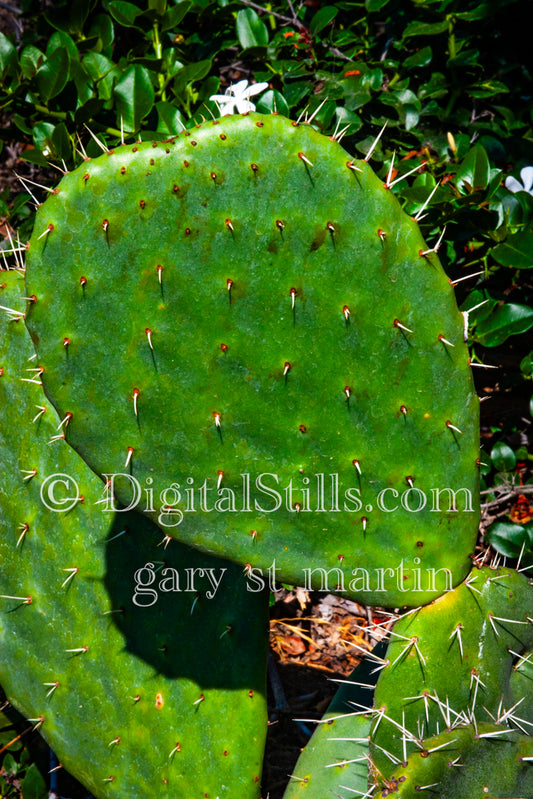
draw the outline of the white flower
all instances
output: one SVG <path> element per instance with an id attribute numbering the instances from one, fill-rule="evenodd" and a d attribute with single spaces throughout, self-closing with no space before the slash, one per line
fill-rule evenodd
<path id="1" fill-rule="evenodd" d="M 521 169 L 520 175 L 522 183 L 512 176 L 507 177 L 504 184 L 507 189 L 513 193 L 520 191 L 525 191 L 533 196 L 533 166 L 527 166 Z"/>
<path id="2" fill-rule="evenodd" d="M 225 95 L 213 95 L 209 99 L 217 103 L 222 115 L 233 114 L 236 108 L 238 113 L 243 114 L 251 111 L 255 111 L 255 105 L 249 101 L 250 97 L 264 91 L 268 86 L 267 82 L 257 83 L 248 86 L 248 80 L 242 80 L 226 89 Z"/>

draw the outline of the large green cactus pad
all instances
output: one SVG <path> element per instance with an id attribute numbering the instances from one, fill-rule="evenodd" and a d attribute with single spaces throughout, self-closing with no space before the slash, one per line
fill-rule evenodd
<path id="1" fill-rule="evenodd" d="M 481 722 L 504 717 L 507 724 L 528 733 L 533 729 L 530 694 L 531 690 L 527 658 L 533 644 L 533 621 L 531 614 L 533 591 L 526 576 L 509 569 L 474 569 L 464 583 L 441 598 L 400 620 L 393 628 L 393 635 L 375 692 L 375 715 L 371 748 L 374 761 L 380 769 L 385 769 L 395 757 L 398 762 L 419 749 L 417 737 L 428 737 L 461 719 L 475 719 Z"/>
<path id="2" fill-rule="evenodd" d="M 0 681 L 13 704 L 36 724 L 63 764 L 100 799 L 171 797 L 185 799 L 258 797 L 266 722 L 264 691 L 266 596 L 248 591 L 241 568 L 177 544 L 164 550 L 160 530 L 140 514 L 105 514 L 98 511 L 103 484 L 62 440 L 54 440 L 64 428 L 38 384 L 39 380 L 33 349 L 22 320 L 9 322 L 0 314 Z M 81 498 L 67 514 L 47 510 L 40 496 L 45 479 L 57 473 L 69 480 L 69 487 L 56 486 L 57 501 L 73 497 L 76 480 Z M 25 286 L 19 274 L 0 272 L 0 304 L 16 310 Z M 151 563 L 138 577 L 146 585 L 155 573 L 155 582 L 133 601 L 137 571 Z M 199 570 L 210 570 L 220 585 L 210 600 L 214 587 Z M 194 585 L 188 581 L 185 569 L 195 569 Z M 159 595 L 156 603 L 146 591 L 156 589 Z"/>
<path id="3" fill-rule="evenodd" d="M 304 569 L 329 569 L 329 590 L 339 587 L 368 602 L 411 606 L 438 596 L 448 585 L 446 575 L 431 570 L 448 569 L 455 584 L 465 576 L 477 526 L 476 510 L 478 402 L 473 390 L 461 318 L 451 287 L 434 254 L 428 252 L 417 226 L 364 162 L 353 162 L 339 145 L 306 126 L 276 116 L 248 115 L 207 123 L 169 142 L 128 145 L 85 164 L 64 178 L 39 211 L 28 255 L 27 293 L 34 298 L 28 318 L 47 392 L 62 417 L 71 413 L 68 440 L 98 474 L 117 475 L 112 489 L 124 504 L 135 501 L 179 540 L 266 571 L 275 558 L 279 579 L 322 587 L 323 573 L 305 574 Z M 462 490 L 453 502 L 445 491 L 437 503 L 435 490 Z M 159 511 L 176 504 L 184 518 Z M 146 502 L 145 488 L 153 490 L 154 503 Z"/>

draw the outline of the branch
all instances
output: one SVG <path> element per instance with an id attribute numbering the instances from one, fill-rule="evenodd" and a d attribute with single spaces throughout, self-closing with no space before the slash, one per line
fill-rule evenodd
<path id="1" fill-rule="evenodd" d="M 21 10 L 7 3 L 0 0 L 0 7 L 1 7 L 13 13 L 14 14 L 18 15 L 23 14 Z"/>
<path id="2" fill-rule="evenodd" d="M 481 504 L 482 510 L 485 510 L 503 505 L 520 494 L 526 495 L 527 494 L 533 493 L 533 486 L 517 486 L 505 485 L 505 486 L 488 489 L 481 492 L 481 494 L 490 494 L 497 493 L 499 488 L 503 488 L 507 493 L 502 496 L 487 503 Z"/>
<path id="3" fill-rule="evenodd" d="M 250 7 L 265 14 L 271 15 L 272 16 L 287 24 L 294 25 L 298 26 L 301 30 L 305 30 L 305 27 L 301 21 L 296 18 L 291 18 L 274 11 L 265 8 L 257 4 L 251 0 L 238 0 L 244 5 Z"/>

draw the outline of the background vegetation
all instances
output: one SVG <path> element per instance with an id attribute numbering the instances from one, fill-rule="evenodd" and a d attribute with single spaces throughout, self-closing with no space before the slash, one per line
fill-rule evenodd
<path id="1" fill-rule="evenodd" d="M 58 0 L 14 0 L 0 3 L 0 243 L 6 264 L 13 262 L 10 239 L 26 241 L 32 229 L 35 202 L 44 199 L 45 191 L 29 181 L 52 185 L 61 171 L 100 151 L 94 135 L 110 148 L 125 140 L 167 138 L 221 112 L 211 97 L 239 81 L 266 82 L 269 88 L 252 98 L 258 111 L 305 118 L 328 135 L 340 136 L 349 153 L 364 157 L 386 123 L 372 157 L 373 168 L 389 183 L 408 213 L 417 216 L 431 248 L 446 228 L 439 251 L 463 312 L 482 412 L 483 520 L 476 558 L 519 557 L 533 562 L 531 399 L 533 369 L 533 115 L 529 15 L 528 0 L 344 0 L 271 0 L 265 5 L 247 0 Z M 35 766 L 23 739 L 6 747 L 28 724 L 0 714 L 0 795 L 45 797 L 49 789 Z M 19 186 L 13 179 L 13 169 L 26 181 Z"/>

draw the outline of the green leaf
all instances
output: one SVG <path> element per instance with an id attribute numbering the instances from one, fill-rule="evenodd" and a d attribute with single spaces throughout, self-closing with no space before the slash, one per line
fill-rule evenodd
<path id="1" fill-rule="evenodd" d="M 45 155 L 38 148 L 32 149 L 29 148 L 24 150 L 20 157 L 25 161 L 32 163 L 44 168 L 49 168 L 49 163 Z"/>
<path id="2" fill-rule="evenodd" d="M 533 374 L 533 350 L 528 355 L 524 356 L 520 364 L 521 371 L 525 377 L 530 378 Z"/>
<path id="3" fill-rule="evenodd" d="M 374 12 L 378 11 L 386 5 L 388 4 L 389 0 L 365 0 L 365 7 L 368 12 Z"/>
<path id="4" fill-rule="evenodd" d="M 493 169 L 491 167 L 489 175 L 489 182 L 485 199 L 491 198 L 494 194 L 498 191 L 502 181 L 503 174 L 503 170 Z M 492 154 L 490 158 L 493 158 Z"/>
<path id="5" fill-rule="evenodd" d="M 372 96 L 368 88 L 360 83 L 350 78 L 340 81 L 344 91 L 345 103 L 345 107 L 352 112 L 370 102 L 372 98 Z"/>
<path id="6" fill-rule="evenodd" d="M 516 465 L 516 457 L 514 451 L 508 445 L 503 442 L 497 442 L 493 447 L 491 453 L 491 459 L 493 464 L 497 471 L 504 472 L 512 471 Z"/>
<path id="7" fill-rule="evenodd" d="M 311 88 L 308 82 L 302 81 L 295 81 L 284 86 L 283 94 L 290 108 L 297 106 L 311 93 Z"/>
<path id="8" fill-rule="evenodd" d="M 31 44 L 30 46 L 25 47 L 20 56 L 20 67 L 23 75 L 27 78 L 32 78 L 36 73 L 43 62 L 45 57 L 41 50 Z"/>
<path id="9" fill-rule="evenodd" d="M 4 772 L 11 775 L 16 775 L 18 770 L 18 765 L 16 761 L 11 754 L 8 752 L 3 759 L 2 767 Z"/>
<path id="10" fill-rule="evenodd" d="M 71 77 L 75 86 L 77 94 L 77 109 L 86 104 L 90 99 L 94 98 L 95 94 L 93 84 L 91 77 L 82 64 L 76 62 L 75 64 L 71 64 Z"/>
<path id="11" fill-rule="evenodd" d="M 473 290 L 460 307 L 461 312 L 468 311 L 469 315 L 470 325 L 479 324 L 481 320 L 486 319 L 498 305 L 498 301 L 484 290 Z M 475 308 L 475 310 L 469 310 Z"/>
<path id="12" fill-rule="evenodd" d="M 173 86 L 176 96 L 181 97 L 186 88 L 189 83 L 205 78 L 211 69 L 211 59 L 207 59 L 187 65 L 179 70 L 176 74 Z"/>
<path id="13" fill-rule="evenodd" d="M 310 31 L 312 35 L 316 35 L 334 20 L 340 10 L 333 6 L 324 6 L 317 12 L 311 21 L 310 26 Z"/>
<path id="14" fill-rule="evenodd" d="M 431 98 L 436 99 L 449 95 L 449 88 L 445 77 L 442 73 L 438 72 L 433 74 L 425 85 L 421 86 L 418 95 L 420 100 L 426 100 Z"/>
<path id="15" fill-rule="evenodd" d="M 47 45 L 46 55 L 49 57 L 57 50 L 61 48 L 65 49 L 69 58 L 69 69 L 73 63 L 79 63 L 80 57 L 76 45 L 72 38 L 66 33 L 62 31 L 56 31 L 50 38 Z"/>
<path id="16" fill-rule="evenodd" d="M 50 26 L 60 31 L 71 32 L 79 35 L 83 33 L 83 28 L 89 12 L 91 3 L 90 0 L 72 0 L 68 4 L 64 4 L 59 8 L 52 7 L 44 13 L 44 17 Z M 58 4 L 49 4 L 52 6 Z"/>
<path id="17" fill-rule="evenodd" d="M 482 68 L 483 65 L 480 62 L 480 51 L 474 48 L 470 49 L 464 48 L 457 53 L 454 58 L 449 58 L 447 64 L 448 68 L 453 69 L 471 67 L 477 67 Z"/>
<path id="18" fill-rule="evenodd" d="M 239 11 L 236 20 L 236 30 L 240 45 L 244 49 L 256 46 L 267 46 L 269 39 L 267 27 L 252 8 L 247 8 Z"/>
<path id="19" fill-rule="evenodd" d="M 421 67 L 426 66 L 431 63 L 433 56 L 433 51 L 429 45 L 418 50 L 412 55 L 406 58 L 403 62 L 403 66 L 408 69 L 415 67 Z"/>
<path id="20" fill-rule="evenodd" d="M 276 112 L 288 117 L 290 112 L 288 104 L 283 95 L 278 90 L 267 90 L 261 97 L 256 106 L 258 112 L 268 114 Z"/>
<path id="21" fill-rule="evenodd" d="M 485 149 L 479 145 L 475 145 L 469 152 L 459 167 L 455 180 L 458 187 L 466 193 L 487 188 L 490 177 L 490 163 Z"/>
<path id="22" fill-rule="evenodd" d="M 413 92 L 409 89 L 401 89 L 403 90 L 387 93 L 382 93 L 381 102 L 387 105 L 391 105 L 396 108 L 400 118 L 404 123 L 408 131 L 417 125 L 419 118 L 419 114 L 421 107 L 421 103 Z"/>
<path id="23" fill-rule="evenodd" d="M 53 52 L 38 71 L 36 76 L 39 92 L 45 104 L 51 99 L 59 95 L 66 85 L 69 78 L 69 56 L 66 48 L 62 47 Z"/>
<path id="24" fill-rule="evenodd" d="M 363 77 L 362 82 L 364 86 L 369 86 L 371 90 L 377 91 L 381 90 L 384 78 L 383 71 L 379 67 L 375 67 L 367 72 Z"/>
<path id="25" fill-rule="evenodd" d="M 475 340 L 488 347 L 498 346 L 504 342 L 509 336 L 523 333 L 533 327 L 533 309 L 525 305 L 506 303 L 497 307 L 491 314 L 477 325 L 475 332 Z"/>
<path id="26" fill-rule="evenodd" d="M 357 132 L 362 126 L 363 122 L 360 116 L 359 116 L 342 106 L 337 106 L 335 110 L 335 128 L 340 131 L 349 126 L 349 127 L 345 135 L 351 135 Z"/>
<path id="27" fill-rule="evenodd" d="M 179 59 L 177 49 L 175 48 L 168 48 L 163 51 L 163 61 L 162 70 L 167 79 L 174 77 L 184 65 Z"/>
<path id="28" fill-rule="evenodd" d="M 84 124 L 92 124 L 92 122 L 95 118 L 101 112 L 105 102 L 94 97 L 92 97 L 78 106 L 74 115 L 74 120 L 76 125 L 80 126 Z"/>
<path id="29" fill-rule="evenodd" d="M 158 16 L 164 16 L 167 6 L 167 0 L 149 0 L 148 5 L 148 9 L 156 12 Z"/>
<path id="30" fill-rule="evenodd" d="M 185 127 L 185 121 L 180 111 L 172 103 L 160 101 L 155 106 L 158 116 L 157 132 L 173 135 L 180 133 Z"/>
<path id="31" fill-rule="evenodd" d="M 484 98 L 503 93 L 508 93 L 509 89 L 507 85 L 499 81 L 493 80 L 487 80 L 468 89 L 468 93 L 471 97 L 478 98 Z"/>
<path id="32" fill-rule="evenodd" d="M 60 123 L 56 125 L 52 134 L 52 138 L 53 152 L 50 154 L 58 160 L 63 159 L 66 161 L 72 157 L 73 150 L 72 143 L 66 126 L 64 123 Z"/>
<path id="33" fill-rule="evenodd" d="M 505 241 L 498 245 L 492 250 L 492 254 L 495 260 L 502 265 L 518 269 L 533 268 L 533 231 L 529 230 L 523 231 L 508 237 Z"/>
<path id="34" fill-rule="evenodd" d="M 183 1 L 172 7 L 166 12 L 161 22 L 161 30 L 164 32 L 175 28 L 185 16 L 191 7 L 192 3 L 187 0 L 183 0 Z"/>
<path id="35" fill-rule="evenodd" d="M 455 16 L 460 19 L 467 21 L 474 21 L 483 19 L 494 14 L 494 5 L 490 2 L 486 3 L 481 1 L 477 7 L 472 10 L 464 12 L 456 12 Z"/>
<path id="36" fill-rule="evenodd" d="M 82 34 L 84 25 L 89 13 L 91 5 L 91 0 L 71 0 L 68 5 L 70 16 L 70 22 L 71 24 L 70 29 Z"/>
<path id="37" fill-rule="evenodd" d="M 47 799 L 48 795 L 48 790 L 45 782 L 36 765 L 33 763 L 29 766 L 22 784 L 22 794 L 25 799 Z"/>
<path id="38" fill-rule="evenodd" d="M 403 34 L 403 39 L 414 36 L 427 36 L 440 34 L 448 30 L 448 22 L 445 20 L 435 23 L 426 23 L 414 21 L 408 24 Z"/>
<path id="39" fill-rule="evenodd" d="M 485 534 L 486 539 L 498 552 L 506 557 L 515 558 L 519 557 L 523 543 L 529 544 L 529 537 L 524 527 L 514 524 L 506 522 L 497 522 L 489 527 Z"/>
<path id="40" fill-rule="evenodd" d="M 436 184 L 435 176 L 428 172 L 424 172 L 414 178 L 412 185 L 402 184 L 401 194 L 402 198 L 408 201 L 407 211 L 410 215 L 414 215 L 423 207 L 433 192 L 429 207 L 448 201 L 448 195 L 445 188 L 437 188 L 433 194 Z"/>
<path id="41" fill-rule="evenodd" d="M 137 65 L 132 65 L 126 71 L 115 87 L 114 94 L 116 98 L 116 106 L 118 122 L 122 119 L 125 130 L 132 131 L 139 130 L 142 119 L 150 112 L 154 104 L 155 95 L 149 71 L 144 67 Z"/>
<path id="42" fill-rule="evenodd" d="M 112 0 L 107 4 L 107 8 L 112 17 L 120 24 L 126 27 L 135 27 L 135 21 L 139 15 L 143 13 L 141 9 L 131 3 L 120 0 Z"/>
<path id="43" fill-rule="evenodd" d="M 14 730 L 15 728 L 4 714 L 0 714 L 0 738 L 0 747 L 9 744 L 9 742 L 16 738 L 17 734 Z M 20 740 L 15 742 L 18 746 L 9 747 L 11 751 L 16 751 L 21 748 L 22 744 Z M 7 246 L 6 249 L 10 246 L 8 241 L 6 241 Z"/>
<path id="44" fill-rule="evenodd" d="M 120 77 L 120 72 L 114 63 L 104 56 L 97 53 L 90 53 L 83 57 L 83 67 L 94 82 L 96 84 L 99 98 L 103 100 L 110 100 L 113 94 L 114 83 Z M 79 76 L 81 80 L 83 76 Z"/>
<path id="45" fill-rule="evenodd" d="M 89 33 L 89 37 L 97 37 L 97 45 L 93 49 L 97 52 L 102 52 L 110 57 L 112 50 L 112 44 L 114 40 L 114 29 L 113 22 L 110 16 L 106 14 L 97 14 L 91 21 Z"/>
<path id="46" fill-rule="evenodd" d="M 5 35 L 0 32 L 0 74 L 3 74 L 5 71 L 10 70 L 17 64 L 17 52 L 15 47 Z"/>
<path id="47" fill-rule="evenodd" d="M 524 529 L 526 533 L 527 538 L 526 539 L 526 546 L 528 542 L 529 543 L 529 547 L 533 547 L 533 521 L 530 521 L 525 524 L 524 525 Z"/>
<path id="48" fill-rule="evenodd" d="M 17 126 L 17 128 L 27 135 L 31 135 L 32 131 L 31 127 L 29 126 L 27 117 L 19 114 L 14 114 L 12 118 L 12 122 Z"/>
<path id="49" fill-rule="evenodd" d="M 213 75 L 212 75 L 205 78 L 197 87 L 197 101 L 199 105 L 203 102 L 208 103 L 211 96 L 220 93 L 220 79 Z"/>
<path id="50" fill-rule="evenodd" d="M 138 64 L 145 67 L 153 73 L 161 72 L 163 65 L 163 58 L 158 58 L 153 55 L 149 53 L 145 56 L 134 57 L 130 58 L 130 64 Z"/>
<path id="51" fill-rule="evenodd" d="M 38 122 L 33 128 L 32 134 L 35 145 L 39 150 L 50 152 L 53 148 L 52 137 L 54 130 L 54 126 L 52 123 L 44 122 Z"/>

